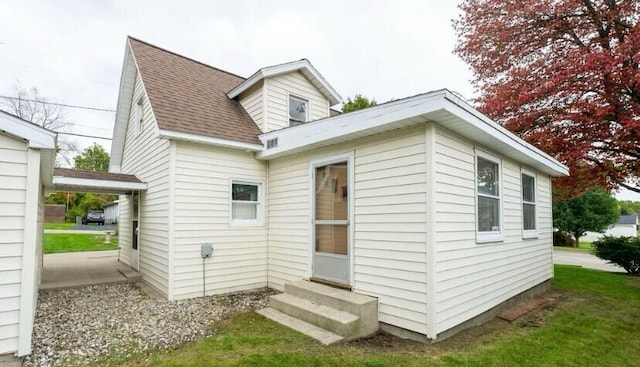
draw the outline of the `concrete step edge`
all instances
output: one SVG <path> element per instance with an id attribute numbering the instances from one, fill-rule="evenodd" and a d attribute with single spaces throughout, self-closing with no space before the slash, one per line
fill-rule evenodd
<path id="1" fill-rule="evenodd" d="M 272 308 L 267 308 L 256 311 L 256 312 L 267 318 L 279 323 L 314 339 L 325 345 L 330 345 L 338 343 L 344 340 L 345 338 L 341 336 L 299 319 L 298 319 Z"/>
<path id="2" fill-rule="evenodd" d="M 363 305 L 369 303 L 377 303 L 377 298 L 365 295 L 342 289 L 334 288 L 327 285 L 312 282 L 304 280 L 298 280 L 300 281 L 289 282 L 285 284 L 285 291 L 288 293 L 294 294 L 296 290 L 300 290 L 308 292 L 311 292 L 346 302 L 356 305 Z M 290 289 L 294 292 L 289 292 Z"/>

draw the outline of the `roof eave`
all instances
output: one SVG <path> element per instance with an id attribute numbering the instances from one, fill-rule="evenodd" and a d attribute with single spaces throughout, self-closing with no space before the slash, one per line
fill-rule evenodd
<path id="1" fill-rule="evenodd" d="M 262 68 L 226 94 L 229 98 L 234 99 L 257 83 L 266 78 L 275 76 L 295 71 L 301 70 L 305 70 L 305 76 L 315 82 L 314 85 L 322 92 L 332 105 L 339 104 L 342 98 L 337 92 L 315 68 L 308 60 L 304 59 L 298 61 Z"/>
<path id="2" fill-rule="evenodd" d="M 478 144 L 481 139 L 490 147 L 498 146 L 501 152 L 552 176 L 567 176 L 569 172 L 568 168 L 550 156 L 520 139 L 504 128 L 486 117 L 447 90 L 439 90 L 350 113 L 336 116 L 303 125 L 262 134 L 260 138 L 265 145 L 268 140 L 278 137 L 278 146 L 258 153 L 257 158 L 266 160 L 353 139 L 429 122 L 438 123 L 438 116 L 443 113 L 448 117 L 455 119 L 465 126 L 470 126 L 474 133 L 465 137 Z M 459 129 L 453 128 L 454 132 L 461 133 Z M 439 125 L 449 129 L 453 126 Z M 492 144 L 487 144 L 489 140 Z"/>
<path id="3" fill-rule="evenodd" d="M 198 134 L 162 129 L 158 129 L 157 136 L 164 139 L 172 139 L 197 143 L 223 147 L 237 149 L 254 152 L 258 152 L 263 150 L 263 146 L 264 145 L 219 138 L 211 137 Z"/>
<path id="4" fill-rule="evenodd" d="M 119 173 L 121 168 L 127 127 L 135 85 L 135 79 L 137 68 L 134 61 L 129 38 L 127 38 L 119 89 L 112 143 L 109 166 L 109 171 Z"/>

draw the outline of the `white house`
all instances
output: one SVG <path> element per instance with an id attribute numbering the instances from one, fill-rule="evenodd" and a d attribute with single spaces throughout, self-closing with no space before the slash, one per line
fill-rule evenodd
<path id="1" fill-rule="evenodd" d="M 588 242 L 592 242 L 597 240 L 605 236 L 619 237 L 623 236 L 630 237 L 634 237 L 638 236 L 638 232 L 639 224 L 638 214 L 631 214 L 629 215 L 621 215 L 615 223 L 603 233 L 593 232 L 586 232 L 585 236 L 581 237 L 581 240 Z"/>
<path id="2" fill-rule="evenodd" d="M 11 354 L 22 356 L 31 353 L 31 338 L 41 266 L 44 206 L 44 192 L 51 189 L 57 136 L 52 132 L 10 114 L 0 111 L 0 355 Z"/>
<path id="3" fill-rule="evenodd" d="M 115 201 L 104 206 L 105 224 L 114 224 L 118 222 L 119 212 L 118 202 L 116 201 Z"/>
<path id="4" fill-rule="evenodd" d="M 120 229 L 121 259 L 141 272 L 146 283 L 171 300 L 266 287 L 284 290 L 287 283 L 304 279 L 336 285 L 377 300 L 377 317 L 383 329 L 425 339 L 441 339 L 513 298 L 544 291 L 552 277 L 551 177 L 569 174 L 565 166 L 492 121 L 447 90 L 434 91 L 341 115 L 331 110 L 342 98 L 307 59 L 262 68 L 246 79 L 132 38 L 127 38 L 111 155 L 110 171 L 135 175 L 148 186 L 145 192 L 120 198 Z M 209 244 L 214 251 L 209 258 L 201 257 Z"/>

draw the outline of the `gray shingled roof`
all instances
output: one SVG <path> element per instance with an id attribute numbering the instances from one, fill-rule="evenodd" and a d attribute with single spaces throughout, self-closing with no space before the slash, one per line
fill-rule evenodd
<path id="1" fill-rule="evenodd" d="M 629 215 L 621 215 L 617 221 L 616 224 L 636 224 L 637 222 L 637 220 L 638 214 L 633 214 Z"/>

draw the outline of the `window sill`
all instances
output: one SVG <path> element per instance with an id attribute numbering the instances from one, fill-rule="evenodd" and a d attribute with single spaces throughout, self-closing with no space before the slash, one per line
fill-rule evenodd
<path id="1" fill-rule="evenodd" d="M 523 231 L 522 234 L 522 238 L 525 239 L 537 239 L 539 236 L 538 231 Z"/>
<path id="2" fill-rule="evenodd" d="M 477 233 L 476 236 L 476 243 L 480 244 L 485 243 L 496 243 L 503 242 L 504 240 L 504 235 L 501 233 Z"/>
<path id="3" fill-rule="evenodd" d="M 260 221 L 233 221 L 229 223 L 229 227 L 233 228 L 254 227 L 264 227 L 264 222 Z"/>

